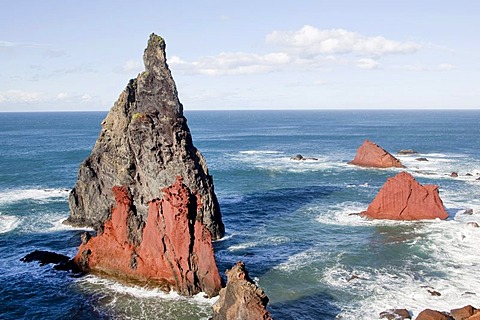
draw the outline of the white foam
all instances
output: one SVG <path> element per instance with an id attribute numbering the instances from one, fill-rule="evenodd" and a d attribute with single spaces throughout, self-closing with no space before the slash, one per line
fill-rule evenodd
<path id="1" fill-rule="evenodd" d="M 422 252 L 431 258 L 421 260 L 414 271 L 405 268 L 385 267 L 378 269 L 371 267 L 349 267 L 338 263 L 326 269 L 320 277 L 320 281 L 340 290 L 348 291 L 358 297 L 352 304 L 338 306 L 343 310 L 339 316 L 348 319 L 378 319 L 378 314 L 386 309 L 397 308 L 405 308 L 413 312 L 415 316 L 424 309 L 429 308 L 444 311 L 470 304 L 475 305 L 480 305 L 480 279 L 477 274 L 480 267 L 480 256 L 477 248 L 480 241 L 480 229 L 467 226 L 468 221 L 480 222 L 480 217 L 463 215 L 457 219 L 446 221 L 417 224 L 415 231 L 409 235 L 415 238 L 408 242 L 413 247 L 419 248 Z M 427 290 L 440 292 L 441 296 L 434 296 Z"/>
<path id="2" fill-rule="evenodd" d="M 185 300 L 192 301 L 199 304 L 204 304 L 213 305 L 218 299 L 218 297 L 208 298 L 205 293 L 201 292 L 191 297 L 183 296 L 174 291 L 166 292 L 158 288 L 150 288 L 134 285 L 127 285 L 108 279 L 97 277 L 93 275 L 89 275 L 76 280 L 80 283 L 91 285 L 101 290 L 106 289 L 112 292 L 131 296 L 137 298 L 158 298 L 166 300 Z"/>
<path id="3" fill-rule="evenodd" d="M 0 234 L 9 232 L 17 228 L 21 221 L 18 217 L 7 215 L 0 214 Z"/>
<path id="4" fill-rule="evenodd" d="M 259 169 L 275 172 L 288 172 L 297 173 L 321 171 L 335 169 L 337 170 L 348 169 L 347 164 L 328 156 L 320 155 L 308 155 L 309 158 L 316 158 L 299 161 L 291 159 L 292 155 L 288 155 L 280 151 L 273 151 L 269 150 L 263 151 L 240 151 L 240 153 L 228 155 L 235 161 L 243 163 Z"/>
<path id="5" fill-rule="evenodd" d="M 67 220 L 67 217 L 62 217 L 62 218 L 55 220 L 52 221 L 53 226 L 48 229 L 48 231 L 54 231 L 73 230 L 77 230 L 94 231 L 94 229 L 93 228 L 81 227 L 75 227 L 64 223 L 65 220 Z"/>
<path id="6" fill-rule="evenodd" d="M 69 190 L 63 189 L 8 189 L 0 192 L 0 204 L 5 204 L 27 200 L 35 200 L 40 201 L 60 199 L 62 201 L 68 198 Z"/>

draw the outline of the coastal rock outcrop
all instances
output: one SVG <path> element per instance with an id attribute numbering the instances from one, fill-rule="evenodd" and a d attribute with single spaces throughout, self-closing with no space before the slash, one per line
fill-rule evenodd
<path id="1" fill-rule="evenodd" d="M 363 144 L 358 148 L 355 158 L 348 163 L 351 164 L 356 165 L 364 167 L 387 168 L 391 167 L 404 168 L 405 166 L 396 158 L 387 151 L 382 148 L 376 144 L 366 139 Z"/>
<path id="2" fill-rule="evenodd" d="M 388 179 L 382 187 L 366 211 L 362 211 L 361 215 L 368 218 L 377 219 L 406 220 L 435 219 L 447 219 L 449 215 L 446 211 L 438 192 L 438 186 L 432 185 L 427 185 L 423 186 L 416 181 L 412 175 L 406 172 L 402 172 Z"/>
<path id="3" fill-rule="evenodd" d="M 182 178 L 178 176 L 176 182 L 170 186 L 163 189 L 163 199 L 156 198 L 149 202 L 148 217 L 141 235 L 136 235 L 135 239 L 142 239 L 139 243 L 128 236 L 132 233 L 130 220 L 134 220 L 137 213 L 129 188 L 125 186 L 117 186 L 112 189 L 116 200 L 116 206 L 112 209 L 111 218 L 104 223 L 103 233 L 91 238 L 87 238 L 80 246 L 74 261 L 83 271 L 104 274 L 114 277 L 159 285 L 167 290 L 172 289 L 184 295 L 192 295 L 203 291 L 210 296 L 216 295 L 221 288 L 221 281 L 215 261 L 210 231 L 201 222 L 199 213 L 202 207 L 200 195 L 192 193 L 186 185 L 182 183 Z"/>
<path id="4" fill-rule="evenodd" d="M 174 183 L 177 176 L 183 177 L 183 183 L 198 196 L 198 212 L 196 219 L 208 228 L 214 240 L 223 237 L 224 228 L 218 203 L 214 190 L 212 178 L 209 174 L 205 160 L 199 151 L 194 147 L 186 119 L 183 114 L 183 107 L 179 100 L 176 87 L 166 61 L 165 42 L 159 35 L 151 34 L 143 58 L 146 70 L 130 81 L 102 123 L 101 132 L 89 157 L 80 165 L 77 182 L 69 197 L 71 215 L 66 222 L 72 225 L 93 227 L 101 233 L 105 222 L 110 218 L 110 209 L 115 203 L 114 186 L 124 186 L 129 190 L 131 203 L 135 213 L 129 218 L 127 228 L 129 242 L 138 246 L 142 241 L 142 228 L 146 224 L 150 207 L 149 203 L 158 197 L 158 191 Z"/>
<path id="5" fill-rule="evenodd" d="M 263 290 L 257 286 L 249 276 L 247 271 L 243 262 L 237 262 L 231 269 L 226 271 L 227 279 L 227 284 L 225 288 L 221 289 L 219 296 L 219 300 L 213 306 L 214 313 L 213 320 L 255 319 L 258 320 L 272 320 L 270 313 L 266 310 L 266 306 L 269 300 Z"/>

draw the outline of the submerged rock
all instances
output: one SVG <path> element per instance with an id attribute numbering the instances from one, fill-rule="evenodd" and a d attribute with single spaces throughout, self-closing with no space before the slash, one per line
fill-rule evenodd
<path id="1" fill-rule="evenodd" d="M 113 186 L 125 186 L 129 190 L 135 214 L 130 217 L 127 228 L 129 241 L 137 245 L 141 243 L 142 229 L 148 218 L 149 202 L 159 197 L 158 191 L 174 183 L 177 176 L 183 177 L 184 184 L 199 196 L 199 209 L 196 219 L 209 229 L 213 239 L 220 239 L 225 232 L 218 203 L 214 190 L 212 178 L 209 174 L 205 160 L 199 151 L 194 147 L 186 119 L 183 114 L 183 107 L 178 98 L 176 86 L 166 62 L 165 43 L 161 37 L 151 34 L 143 57 L 146 70 L 130 81 L 102 123 L 100 134 L 90 156 L 82 163 L 79 169 L 77 182 L 70 194 L 69 201 L 71 214 L 66 223 L 78 226 L 86 226 L 96 228 L 101 234 L 104 223 L 110 216 L 110 209 L 115 202 L 115 196 L 112 191 Z"/>
<path id="2" fill-rule="evenodd" d="M 309 160 L 314 161 L 318 161 L 318 158 L 310 157 L 304 157 L 303 155 L 299 154 L 295 155 L 295 156 L 290 158 L 291 160 L 300 161 L 304 161 Z"/>
<path id="3" fill-rule="evenodd" d="M 411 319 L 411 316 L 408 310 L 404 309 L 391 309 L 384 311 L 379 314 L 380 319 L 397 320 L 402 320 Z"/>
<path id="4" fill-rule="evenodd" d="M 403 149 L 397 152 L 397 153 L 401 155 L 408 155 L 417 154 L 418 152 L 412 149 Z"/>
<path id="5" fill-rule="evenodd" d="M 448 216 L 438 192 L 438 186 L 432 185 L 427 185 L 423 186 L 416 181 L 410 173 L 402 172 L 388 179 L 382 187 L 366 211 L 361 213 L 362 216 L 374 219 L 409 220 L 432 219 L 447 219 Z"/>
<path id="6" fill-rule="evenodd" d="M 358 148 L 355 158 L 348 163 L 351 164 L 365 167 L 386 168 L 391 167 L 404 168 L 400 161 L 388 152 L 376 144 L 366 139 L 363 144 Z"/>
<path id="7" fill-rule="evenodd" d="M 238 262 L 231 269 L 226 271 L 227 277 L 228 278 L 226 287 L 221 290 L 219 295 L 219 299 L 213 306 L 214 313 L 213 320 L 233 320 L 241 319 L 270 320 L 272 319 L 269 313 L 266 309 L 269 300 L 263 290 L 256 285 L 250 278 L 243 262 Z"/>
<path id="8" fill-rule="evenodd" d="M 117 186 L 112 189 L 116 200 L 116 206 L 112 209 L 111 218 L 105 222 L 103 233 L 89 239 L 80 246 L 74 261 L 84 271 L 104 274 L 117 278 L 142 282 L 161 286 L 167 291 L 171 289 L 185 295 L 191 295 L 204 291 L 209 297 L 217 294 L 221 288 L 221 279 L 215 262 L 210 231 L 201 222 L 199 214 L 202 206 L 199 196 L 191 192 L 179 176 L 173 185 L 163 189 L 163 196 L 161 200 L 157 198 L 149 202 L 148 218 L 141 233 L 133 238 L 142 240 L 138 243 L 128 236 L 132 233 L 130 221 L 136 217 L 136 209 L 128 188 L 124 186 Z"/>

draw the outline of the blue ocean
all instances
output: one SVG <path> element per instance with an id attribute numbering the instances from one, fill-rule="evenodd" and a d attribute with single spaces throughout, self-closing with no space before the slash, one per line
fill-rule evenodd
<path id="1" fill-rule="evenodd" d="M 270 299 L 269 310 L 275 319 L 378 319 L 380 312 L 392 308 L 405 308 L 416 314 L 426 308 L 448 311 L 469 304 L 480 308 L 480 230 L 466 223 L 480 220 L 480 111 L 186 111 L 195 146 L 205 155 L 220 203 L 227 236 L 214 243 L 217 263 L 221 273 L 240 259 L 245 262 L 252 278 L 263 288 Z M 209 319 L 215 298 L 207 299 L 201 294 L 188 298 L 158 290 L 132 286 L 92 276 L 78 277 L 33 263 L 23 263 L 19 259 L 35 249 L 54 251 L 71 256 L 75 255 L 82 231 L 62 224 L 69 214 L 67 195 L 75 183 L 79 165 L 89 154 L 97 138 L 105 112 L 73 113 L 0 113 L 0 319 Z M 403 149 L 415 149 L 419 154 L 397 156 L 420 183 L 440 185 L 440 196 L 451 217 L 446 221 L 370 221 L 353 214 L 366 209 L 388 177 L 396 175 L 402 169 L 366 169 L 347 164 L 366 138 L 394 154 Z M 318 159 L 302 161 L 290 160 L 297 154 Z M 474 215 L 462 214 L 467 209 L 473 209 Z M 457 172 L 459 177 L 451 177 L 451 172 Z M 421 156 L 429 161 L 416 161 Z"/>

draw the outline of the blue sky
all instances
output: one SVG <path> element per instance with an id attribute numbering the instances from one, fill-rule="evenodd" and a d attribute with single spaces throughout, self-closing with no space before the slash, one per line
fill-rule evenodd
<path id="1" fill-rule="evenodd" d="M 186 110 L 207 109 L 362 109 L 378 108 L 415 109 L 421 108 L 480 109 L 480 2 L 471 0 L 427 0 L 305 1 L 210 1 L 59 1 L 1 1 L 2 15 L 0 22 L 0 111 L 45 111 L 108 110 L 131 78 L 143 70 L 142 56 L 149 34 L 155 32 L 166 39 L 168 62 L 176 82 L 180 98 Z"/>

